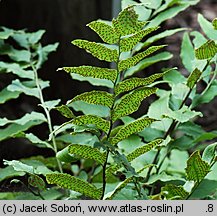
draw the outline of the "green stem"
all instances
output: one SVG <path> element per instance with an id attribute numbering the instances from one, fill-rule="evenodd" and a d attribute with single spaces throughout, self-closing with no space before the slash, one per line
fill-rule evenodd
<path id="1" fill-rule="evenodd" d="M 106 155 L 106 160 L 103 166 L 103 184 L 102 193 L 101 200 L 103 200 L 105 194 L 106 184 L 106 170 L 108 159 L 108 157 L 110 152 L 108 149 Z"/>
<path id="2" fill-rule="evenodd" d="M 45 113 L 50 134 L 51 134 L 51 138 L 53 146 L 53 149 L 56 155 L 57 151 L 58 151 L 56 142 L 55 137 L 53 131 L 52 123 L 51 119 L 50 112 L 46 106 L 45 103 L 44 98 L 42 92 L 41 86 L 40 85 L 38 76 L 37 71 L 34 65 L 32 64 L 31 66 L 34 73 L 36 85 L 38 90 L 39 96 L 40 101 Z M 62 173 L 63 172 L 61 163 L 60 162 L 57 158 L 56 158 L 59 169 L 59 171 Z"/>
<path id="3" fill-rule="evenodd" d="M 111 150 L 107 149 L 106 158 L 106 160 L 103 166 L 103 186 L 101 199 L 101 201 L 104 197 L 106 186 L 106 170 L 108 159 L 108 158 L 110 151 Z M 123 76 L 122 78 L 118 67 L 120 59 L 120 53 L 121 55 L 120 48 L 120 41 L 121 39 L 119 37 L 118 46 L 118 58 L 116 63 L 117 75 L 116 79 L 114 83 L 114 89 L 117 84 L 120 77 L 120 82 L 123 78 Z M 141 197 L 141 190 L 138 184 L 137 179 L 133 178 L 133 181 L 136 189 L 138 193 L 139 197 Z M 109 131 L 107 135 L 107 140 L 109 140 L 112 129 L 114 127 L 114 123 L 110 116 L 110 126 Z M 116 101 L 115 99 L 110 110 L 110 113 L 112 113 L 115 105 L 115 101 Z M 113 94 L 115 93 L 113 92 L 112 92 Z"/>
<path id="4" fill-rule="evenodd" d="M 105 163 L 103 165 L 103 177 L 102 175 L 103 180 L 103 184 L 101 200 L 103 200 L 105 194 L 106 184 L 106 169 L 108 161 L 108 159 L 110 151 L 107 147 L 106 158 Z M 113 90 L 117 84 L 119 76 L 120 76 L 119 71 L 118 65 L 120 60 L 120 39 L 119 37 L 118 46 L 118 58 L 116 63 L 117 75 L 114 83 L 114 87 Z M 107 140 L 109 140 L 110 136 L 113 126 L 113 122 L 111 118 L 111 115 L 110 117 L 110 126 L 107 136 Z M 110 109 L 110 114 L 112 114 L 115 104 L 115 100 L 114 100 L 111 108 Z M 112 93 L 114 96 L 114 91 Z"/>

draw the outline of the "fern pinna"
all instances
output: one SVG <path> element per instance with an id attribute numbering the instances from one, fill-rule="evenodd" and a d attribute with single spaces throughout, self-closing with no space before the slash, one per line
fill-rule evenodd
<path id="1" fill-rule="evenodd" d="M 118 144 L 132 135 L 141 131 L 146 127 L 148 127 L 157 120 L 144 116 L 125 124 L 117 126 L 122 119 L 138 110 L 143 100 L 156 92 L 157 88 L 149 86 L 156 80 L 162 77 L 166 73 L 158 73 L 146 78 L 125 78 L 125 72 L 145 58 L 163 48 L 165 45 L 155 46 L 151 46 L 143 51 L 136 53 L 132 50 L 144 37 L 158 29 L 158 27 L 144 28 L 146 22 L 139 21 L 133 6 L 130 6 L 121 11 L 117 18 L 112 20 L 112 23 L 101 21 L 94 21 L 87 25 L 100 36 L 104 43 L 97 43 L 79 39 L 72 41 L 72 44 L 87 51 L 100 60 L 111 62 L 115 62 L 115 69 L 102 68 L 91 66 L 69 67 L 63 67 L 62 69 L 74 76 L 82 77 L 86 80 L 94 84 L 93 78 L 99 81 L 107 81 L 106 86 L 111 88 L 108 92 L 95 90 L 77 95 L 66 104 L 57 108 L 64 116 L 72 119 L 55 130 L 69 125 L 74 128 L 75 132 L 83 132 L 88 131 L 96 134 L 98 138 L 98 142 L 90 146 L 77 143 L 71 144 L 64 149 L 57 153 L 57 157 L 64 162 L 71 162 L 78 158 L 93 159 L 102 169 L 98 172 L 101 176 L 101 185 L 99 186 L 86 182 L 68 174 L 55 173 L 46 175 L 48 183 L 59 185 L 61 187 L 73 190 L 93 199 L 110 199 L 130 182 L 134 185 L 139 196 L 142 196 L 141 187 L 138 181 L 139 175 L 143 170 L 137 170 L 129 163 L 162 143 L 163 139 L 157 139 L 140 147 L 135 149 L 130 154 L 123 154 L 119 149 Z M 74 103 L 79 102 L 106 107 L 109 111 L 107 116 L 103 116 L 95 114 L 88 114 L 75 117 L 69 107 L 75 108 Z M 125 168 L 126 176 L 126 180 L 118 185 L 115 190 L 109 191 L 105 188 L 110 176 L 114 176 L 118 170 Z M 78 126 L 83 127 L 80 131 L 76 130 Z M 113 165 L 108 165 L 113 162 Z"/>

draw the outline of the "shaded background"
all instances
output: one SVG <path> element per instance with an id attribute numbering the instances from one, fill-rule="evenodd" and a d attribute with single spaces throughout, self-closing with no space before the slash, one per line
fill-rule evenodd
<path id="1" fill-rule="evenodd" d="M 85 25 L 93 20 L 100 19 L 110 20 L 118 10 L 118 4 L 119 0 L 32 0 L 2 0 L 0 3 L 0 26 L 16 29 L 28 29 L 30 32 L 45 28 L 46 32 L 42 41 L 44 45 L 57 42 L 60 43 L 58 50 L 50 55 L 48 60 L 39 72 L 39 75 L 42 79 L 51 81 L 51 87 L 44 90 L 45 99 L 55 99 L 60 98 L 63 103 L 72 98 L 79 93 L 90 90 L 92 87 L 86 82 L 80 83 L 71 79 L 69 75 L 61 71 L 56 71 L 57 68 L 64 66 L 76 66 L 83 65 L 108 66 L 106 62 L 101 62 L 91 56 L 82 50 L 77 48 L 69 43 L 74 39 L 79 38 L 93 40 L 98 40 L 98 36 Z M 169 28 L 186 27 L 194 28 L 196 30 L 200 30 L 197 21 L 197 14 L 202 13 L 207 19 L 211 20 L 217 16 L 217 4 L 216 0 L 202 0 L 199 4 L 184 11 L 175 18 L 167 21 L 162 27 L 165 29 Z M 28 145 L 28 150 L 25 154 L 25 158 L 31 155 L 37 155 L 39 150 L 31 145 L 20 143 L 13 139 L 9 142 L 5 141 L 0 146 L 0 166 L 3 155 L 5 159 L 16 159 L 24 156 L 24 152 Z M 179 58 L 180 46 L 183 33 L 179 33 L 163 41 L 169 44 L 168 49 L 174 54 L 174 58 L 168 62 L 153 66 L 148 70 L 156 72 L 160 71 L 160 67 L 171 67 L 178 66 L 180 70 L 184 72 L 183 67 Z M 217 102 L 215 99 L 212 103 L 205 105 L 201 108 L 205 114 L 203 118 L 200 119 L 200 123 L 208 130 L 216 128 L 217 116 L 215 108 L 217 107 Z M 11 109 L 6 111 L 11 115 L 16 115 L 19 110 L 23 106 L 27 106 L 27 104 L 16 104 L 16 109 L 14 109 L 15 105 L 11 102 Z M 28 102 L 32 106 L 38 106 L 31 98 Z M 60 117 L 54 116 L 54 123 L 61 121 Z M 37 128 L 38 132 L 42 131 L 44 133 L 44 127 Z M 44 134 L 44 138 L 47 138 L 47 134 Z M 47 151 L 42 154 L 50 154 Z M 112 4 L 114 1 L 117 5 Z"/>
<path id="2" fill-rule="evenodd" d="M 79 90 L 76 81 L 73 82 L 69 76 L 63 72 L 56 72 L 56 69 L 63 66 L 72 65 L 77 66 L 83 64 L 94 64 L 99 66 L 100 62 L 81 50 L 75 48 L 70 42 L 77 38 L 89 38 L 89 40 L 97 40 L 97 36 L 85 25 L 88 23 L 99 18 L 104 19 L 111 19 L 112 13 L 112 0 L 41 0 L 3 0 L 0 5 L 0 25 L 15 29 L 17 30 L 26 28 L 28 31 L 33 32 L 44 28 L 46 32 L 42 40 L 43 45 L 58 42 L 60 43 L 59 47 L 56 53 L 51 54 L 49 60 L 45 64 L 40 72 L 40 76 L 44 79 L 50 80 L 52 88 L 50 90 L 46 89 L 46 93 L 49 98 L 62 98 L 64 101 L 68 99 L 73 95 L 77 94 Z"/>

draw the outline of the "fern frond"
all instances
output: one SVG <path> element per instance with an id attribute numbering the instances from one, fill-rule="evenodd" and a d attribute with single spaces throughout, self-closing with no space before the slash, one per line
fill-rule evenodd
<path id="1" fill-rule="evenodd" d="M 146 78 L 141 78 L 135 77 L 127 79 L 121 82 L 116 85 L 114 91 L 116 96 L 124 92 L 133 90 L 134 89 L 138 87 L 145 86 L 153 83 L 155 80 L 160 78 L 165 75 L 165 72 L 163 73 L 154 74 Z"/>
<path id="2" fill-rule="evenodd" d="M 161 139 L 157 139 L 148 143 L 143 146 L 136 149 L 132 152 L 127 155 L 126 157 L 129 163 L 130 162 L 131 162 L 140 156 L 148 152 L 154 148 L 155 147 L 161 144 L 164 141 Z M 116 164 L 111 166 L 106 169 L 106 174 L 107 178 L 112 175 L 122 167 L 122 165 L 120 164 L 118 165 Z M 150 167 L 154 165 L 150 164 L 146 166 L 145 165 L 144 169 L 140 170 L 138 173 L 142 172 L 145 169 Z"/>
<path id="3" fill-rule="evenodd" d="M 102 191 L 91 184 L 85 181 L 75 177 L 68 174 L 63 174 L 51 173 L 53 174 L 48 174 L 46 175 L 46 179 L 49 184 L 55 184 L 63 188 L 69 189 L 80 193 L 86 196 L 97 200 L 101 198 Z"/>
<path id="4" fill-rule="evenodd" d="M 164 45 L 160 45 L 162 46 L 153 46 L 142 52 L 137 54 L 134 56 L 124 60 L 120 61 L 118 65 L 119 71 L 121 71 L 125 70 L 134 66 L 144 58 L 163 48 L 164 47 L 166 46 Z"/>
<path id="5" fill-rule="evenodd" d="M 117 18 L 112 20 L 112 23 L 114 27 L 116 32 L 120 35 L 123 36 L 136 33 L 136 32 L 140 31 L 143 26 L 144 26 L 146 22 L 142 22 L 138 21 L 138 16 L 133 8 L 133 6 L 130 6 L 124 9 L 124 10 L 120 12 Z"/>
<path id="6" fill-rule="evenodd" d="M 114 28 L 110 25 L 104 22 L 98 21 L 93 21 L 87 25 L 89 27 L 98 34 L 101 39 L 106 43 L 110 44 L 114 44 L 118 42 L 119 38 L 119 35 L 116 33 Z"/>
<path id="7" fill-rule="evenodd" d="M 79 67 L 63 67 L 62 69 L 67 72 L 71 73 L 75 73 L 80 75 L 84 77 L 90 77 L 102 79 L 106 79 L 112 81 L 113 83 L 116 79 L 117 75 L 117 70 L 105 68 L 96 67 L 88 66 L 81 66 Z"/>
<path id="8" fill-rule="evenodd" d="M 85 145 L 73 144 L 69 146 L 68 149 L 69 154 L 74 154 L 85 159 L 92 159 L 96 161 L 102 165 L 105 163 L 106 159 L 106 155 L 102 153 L 97 149 L 90 146 Z"/>
<path id="9" fill-rule="evenodd" d="M 101 105 L 109 107 L 112 107 L 114 99 L 114 96 L 112 94 L 102 91 L 98 91 L 94 90 L 90 92 L 86 92 L 76 96 L 71 100 L 68 102 L 67 103 L 67 104 L 71 104 L 72 102 L 79 101 L 83 101 L 90 104 Z"/>
<path id="10" fill-rule="evenodd" d="M 216 55 L 217 51 L 217 46 L 213 40 L 210 40 L 208 41 L 204 44 L 195 50 L 195 54 L 196 58 L 200 59 L 200 60 L 212 58 Z"/>
<path id="11" fill-rule="evenodd" d="M 125 181 L 119 183 L 113 191 L 107 194 L 106 193 L 105 200 L 112 200 L 115 196 L 116 195 L 123 189 L 133 180 L 133 176 L 132 176 L 128 178 L 124 180 Z"/>
<path id="12" fill-rule="evenodd" d="M 180 186 L 169 184 L 161 188 L 161 194 L 165 196 L 167 200 L 183 200 L 187 198 L 185 197 L 187 197 L 189 193 L 188 192 L 184 190 L 183 186 Z"/>
<path id="13" fill-rule="evenodd" d="M 187 82 L 187 86 L 191 89 L 193 88 L 198 81 L 202 73 L 199 69 L 196 68 L 190 75 L 188 78 Z"/>
<path id="14" fill-rule="evenodd" d="M 157 139 L 153 141 L 138 148 L 134 150 L 134 151 L 127 155 L 127 160 L 130 162 L 142 155 L 151 150 L 155 147 L 161 144 L 164 140 L 162 139 Z"/>
<path id="15" fill-rule="evenodd" d="M 62 105 L 54 108 L 61 113 L 61 114 L 67 118 L 74 118 L 75 116 L 73 113 L 70 109 L 70 108 L 65 105 Z"/>
<path id="16" fill-rule="evenodd" d="M 110 141 L 112 145 L 115 145 L 119 142 L 125 139 L 131 135 L 138 132 L 142 131 L 145 127 L 148 127 L 151 123 L 155 121 L 154 119 L 149 118 L 145 117 L 134 121 L 121 128 L 114 137 L 111 138 Z"/>
<path id="17" fill-rule="evenodd" d="M 136 33 L 131 36 L 125 38 L 120 41 L 120 51 L 122 52 L 126 52 L 132 50 L 135 45 L 142 40 L 145 36 L 158 29 L 158 27 L 153 27 L 151 28 L 147 28 L 149 29 L 142 30 Z"/>
<path id="18" fill-rule="evenodd" d="M 212 22 L 212 24 L 215 30 L 217 30 L 217 18 L 215 18 Z"/>
<path id="19" fill-rule="evenodd" d="M 75 39 L 77 40 L 72 41 L 72 44 L 84 49 L 88 52 L 92 54 L 92 55 L 100 60 L 102 60 L 110 62 L 116 62 L 118 58 L 118 53 L 116 49 L 111 49 L 101 44 L 95 42 L 91 42 L 86 40 L 79 39 Z"/>
<path id="20" fill-rule="evenodd" d="M 112 121 L 116 121 L 118 119 L 122 117 L 130 114 L 136 111 L 139 107 L 142 101 L 147 97 L 156 92 L 157 88 L 149 88 L 143 87 L 135 90 L 128 94 L 123 96 L 120 100 L 120 101 L 115 107 L 112 113 Z"/>
<path id="21" fill-rule="evenodd" d="M 200 155 L 199 151 L 195 151 L 190 157 L 187 162 L 186 173 L 187 180 L 196 182 L 197 183 L 198 183 L 205 178 L 205 176 L 209 173 L 211 168 L 209 164 L 205 161 L 203 161 Z"/>
<path id="22" fill-rule="evenodd" d="M 81 115 L 83 116 L 79 116 L 72 120 L 70 123 L 80 126 L 83 125 L 94 125 L 99 129 L 107 133 L 110 127 L 110 122 L 100 117 L 93 115 Z"/>

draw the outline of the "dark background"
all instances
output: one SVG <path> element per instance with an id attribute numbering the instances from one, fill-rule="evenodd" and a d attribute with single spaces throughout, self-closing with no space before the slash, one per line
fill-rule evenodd
<path id="1" fill-rule="evenodd" d="M 58 42 L 60 43 L 57 52 L 50 55 L 49 59 L 40 72 L 40 76 L 44 79 L 51 80 L 51 88 L 45 92 L 47 97 L 51 99 L 54 97 L 63 99 L 63 102 L 79 92 L 78 86 L 76 81 L 73 82 L 69 75 L 63 72 L 56 72 L 57 68 L 65 66 L 76 66 L 84 64 L 91 65 L 91 64 L 100 65 L 99 61 L 93 58 L 82 50 L 75 48 L 70 42 L 77 38 L 87 38 L 90 40 L 97 40 L 96 34 L 85 25 L 88 23 L 97 19 L 111 19 L 111 6 L 112 8 L 111 0 L 34 0 L 3 0 L 0 4 L 0 25 L 15 29 L 27 29 L 31 32 L 41 29 L 45 29 L 46 32 L 42 40 L 43 45 Z"/>

